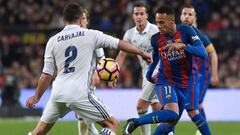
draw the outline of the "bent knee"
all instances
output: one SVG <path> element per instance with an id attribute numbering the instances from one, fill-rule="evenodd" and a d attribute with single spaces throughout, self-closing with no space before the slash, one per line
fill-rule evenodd
<path id="1" fill-rule="evenodd" d="M 198 114 L 199 114 L 199 110 L 189 110 L 188 113 L 189 117 L 191 117 L 191 118 Z"/>

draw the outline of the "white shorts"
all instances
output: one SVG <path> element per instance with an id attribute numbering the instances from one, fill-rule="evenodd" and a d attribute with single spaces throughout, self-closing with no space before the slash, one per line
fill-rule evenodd
<path id="1" fill-rule="evenodd" d="M 159 102 L 159 101 L 155 92 L 154 88 L 154 84 L 153 84 L 150 82 L 145 79 L 147 78 L 143 79 L 142 91 L 140 99 L 144 100 L 145 101 L 150 102 L 152 104 L 158 102 Z"/>
<path id="2" fill-rule="evenodd" d="M 89 94 L 86 97 L 81 99 L 81 101 L 77 102 L 70 103 L 56 102 L 51 100 L 50 99 L 46 105 L 41 118 L 40 120 L 46 123 L 52 123 L 56 122 L 58 118 L 60 118 L 64 117 L 67 113 L 71 111 L 78 112 L 81 114 L 81 117 L 89 121 L 90 122 L 102 121 L 110 119 L 111 116 L 112 118 L 112 113 L 106 105 L 95 96 L 93 94 Z"/>

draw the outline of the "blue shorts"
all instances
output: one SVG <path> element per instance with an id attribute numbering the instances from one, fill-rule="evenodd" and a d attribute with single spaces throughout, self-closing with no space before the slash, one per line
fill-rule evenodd
<path id="1" fill-rule="evenodd" d="M 163 108 L 166 104 L 171 103 L 177 103 L 179 107 L 179 116 L 181 116 L 182 112 L 183 112 L 186 98 L 186 91 L 182 89 L 175 87 L 171 86 L 173 85 L 165 84 L 155 84 L 154 89 Z"/>
<path id="2" fill-rule="evenodd" d="M 200 86 L 199 90 L 200 88 L 199 102 L 199 104 L 203 103 L 203 101 L 205 97 L 208 87 L 210 83 L 210 75 L 208 74 L 206 75 L 201 75 L 200 78 L 200 85 L 198 86 Z"/>
<path id="3" fill-rule="evenodd" d="M 198 80 L 194 82 L 192 81 L 191 80 L 187 88 L 187 93 L 185 105 L 185 108 L 187 111 L 192 110 L 198 110 L 199 108 L 199 82 Z"/>

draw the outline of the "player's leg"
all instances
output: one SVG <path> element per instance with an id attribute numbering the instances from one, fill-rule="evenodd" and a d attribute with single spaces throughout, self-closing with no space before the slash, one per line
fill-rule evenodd
<path id="1" fill-rule="evenodd" d="M 98 135 L 99 133 L 93 122 L 89 122 L 91 123 L 88 123 L 88 129 L 91 134 L 92 135 Z"/>
<path id="2" fill-rule="evenodd" d="M 200 78 L 200 88 L 199 103 L 199 111 L 201 115 L 202 113 L 202 115 L 206 120 L 206 116 L 203 105 L 204 97 L 205 99 L 206 94 L 210 81 L 209 75 L 205 75 L 207 76 L 202 75 Z"/>
<path id="3" fill-rule="evenodd" d="M 210 80 L 209 76 L 208 78 L 209 75 L 201 75 L 200 78 L 200 88 L 199 103 L 199 112 L 203 117 L 206 121 L 206 116 L 205 111 L 203 105 L 203 101 L 205 97 L 207 90 Z M 196 135 L 201 135 L 201 133 L 198 129 L 196 132 Z"/>
<path id="4" fill-rule="evenodd" d="M 155 90 L 157 94 L 161 104 L 162 105 L 164 106 L 164 109 L 162 110 L 155 111 L 144 116 L 139 118 L 129 119 L 124 129 L 124 133 L 125 135 L 129 134 L 135 130 L 138 126 L 145 124 L 150 124 L 164 122 L 176 123 L 178 121 L 179 117 L 179 112 L 177 96 L 174 88 L 170 85 L 156 85 L 155 88 Z"/>
<path id="5" fill-rule="evenodd" d="M 33 131 L 28 133 L 28 135 L 45 135 L 49 132 L 52 127 L 53 127 L 54 123 L 49 124 L 41 121 L 39 121 L 37 125 Z"/>
<path id="6" fill-rule="evenodd" d="M 186 105 L 185 107 L 187 111 L 189 116 L 191 119 L 195 124 L 200 132 L 204 135 L 211 135 L 211 133 L 207 122 L 204 118 L 199 112 L 199 83 L 190 83 L 192 84 L 188 86 L 187 97 Z"/>
<path id="7" fill-rule="evenodd" d="M 79 112 L 75 112 L 75 115 L 78 120 L 77 122 L 78 130 L 78 134 L 81 135 L 88 135 L 88 127 L 89 129 L 88 124 L 86 121 L 84 121 L 83 117 L 82 119 Z"/>
<path id="8" fill-rule="evenodd" d="M 119 124 L 118 120 L 114 117 L 113 116 L 111 112 L 107 106 L 95 96 L 93 94 L 89 94 L 81 101 L 79 101 L 75 103 L 70 106 L 71 109 L 80 113 L 83 119 L 88 121 L 91 122 L 96 122 L 102 125 L 103 129 L 100 133 L 100 135 L 106 135 L 104 134 L 111 135 L 116 135 L 119 128 Z"/>
<path id="9" fill-rule="evenodd" d="M 143 87 L 141 96 L 137 103 L 137 111 L 140 118 L 148 113 L 149 104 L 150 106 L 150 103 L 153 111 L 158 110 L 160 109 L 160 105 L 157 98 L 156 94 L 154 90 L 154 84 L 153 84 L 149 82 L 145 79 L 143 79 Z M 151 133 L 151 126 L 150 124 L 146 124 L 142 126 L 141 127 L 141 134 L 144 135 L 150 135 Z"/>
<path id="10" fill-rule="evenodd" d="M 173 135 L 174 135 L 175 125 L 176 125 L 178 121 L 175 122 L 161 123 L 157 128 L 155 132 L 154 131 L 154 135 L 162 134 Z M 186 92 L 180 89 L 177 89 L 177 87 L 175 91 L 177 94 L 178 103 L 179 111 L 179 118 L 180 118 L 182 114 L 184 109 L 185 109 L 186 93 Z"/>
<path id="11" fill-rule="evenodd" d="M 35 129 L 31 132 L 29 134 L 31 133 L 33 135 L 43 135 L 47 134 L 57 120 L 57 119 L 62 117 L 66 115 L 70 110 L 64 103 L 59 103 L 53 102 L 50 100 L 49 100 L 43 112 L 42 116 Z"/>

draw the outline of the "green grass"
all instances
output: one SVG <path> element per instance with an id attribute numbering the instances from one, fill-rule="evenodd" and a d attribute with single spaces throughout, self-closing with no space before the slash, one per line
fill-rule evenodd
<path id="1" fill-rule="evenodd" d="M 34 120 L 30 120 L 14 119 L 0 119 L 0 135 L 27 135 L 27 131 L 28 132 L 34 128 L 38 121 Z M 240 122 L 210 122 L 209 124 L 211 128 L 212 132 L 213 135 L 240 135 Z M 71 121 L 67 122 L 57 122 L 55 126 L 53 128 L 49 133 L 48 135 L 78 135 L 77 130 L 77 123 L 74 121 Z M 180 122 L 177 126 L 176 131 L 176 135 L 194 135 L 195 131 L 195 129 L 194 125 L 190 122 Z M 139 127 L 133 134 L 134 135 L 140 135 L 139 131 Z M 121 122 L 121 128 L 119 134 L 120 135 L 121 133 L 124 122 Z M 96 127 L 100 128 L 98 125 Z"/>

